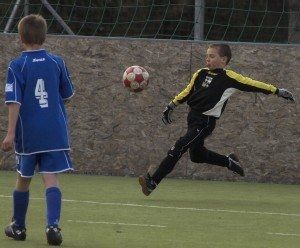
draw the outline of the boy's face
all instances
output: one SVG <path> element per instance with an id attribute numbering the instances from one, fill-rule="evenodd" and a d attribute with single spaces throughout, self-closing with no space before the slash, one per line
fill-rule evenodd
<path id="1" fill-rule="evenodd" d="M 206 67 L 211 70 L 219 68 L 224 68 L 226 65 L 227 58 L 225 57 L 221 57 L 219 54 L 218 48 L 217 48 L 212 47 L 207 49 L 206 58 Z"/>

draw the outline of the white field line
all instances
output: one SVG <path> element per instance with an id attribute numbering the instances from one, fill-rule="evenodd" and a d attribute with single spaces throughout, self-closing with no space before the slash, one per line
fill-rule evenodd
<path id="1" fill-rule="evenodd" d="M 132 226 L 147 227 L 151 227 L 162 228 L 166 228 L 166 226 L 159 225 L 145 224 L 126 223 L 109 222 L 105 222 L 101 221 L 102 222 L 98 221 L 100 222 L 92 221 L 88 221 L 72 220 L 66 220 L 69 222 L 79 223 L 94 224 L 100 224 L 117 225 Z"/>
<path id="2" fill-rule="evenodd" d="M 300 236 L 300 234 L 296 234 L 286 233 L 273 233 L 269 232 L 266 234 L 273 235 L 288 236 Z"/>
<path id="3" fill-rule="evenodd" d="M 130 203 L 115 203 L 91 201 L 74 200 L 68 199 L 64 199 L 61 201 L 66 202 L 78 203 L 91 204 L 103 205 L 116 206 L 121 206 L 134 207 L 147 208 L 168 209 L 178 210 L 195 211 L 217 212 L 233 213 L 242 214 L 247 214 L 268 215 L 272 215 L 287 216 L 300 217 L 300 213 L 291 213 L 269 212 L 252 211 L 240 210 L 234 210 L 218 209 L 202 208 L 180 207 L 168 206 L 146 205 Z M 10 196 L 0 195 L 0 198 L 12 198 L 12 196 Z M 44 200 L 44 198 L 31 198 L 29 199 L 36 200 Z"/>

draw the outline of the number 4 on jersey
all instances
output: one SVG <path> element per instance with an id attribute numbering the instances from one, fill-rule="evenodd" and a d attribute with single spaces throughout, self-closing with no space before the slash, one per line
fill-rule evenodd
<path id="1" fill-rule="evenodd" d="M 45 108 L 48 107 L 48 102 L 47 97 L 48 99 L 48 94 L 45 90 L 45 86 L 44 81 L 43 79 L 38 79 L 36 84 L 35 91 L 35 95 L 36 99 L 39 99 L 39 104 L 41 108 Z"/>

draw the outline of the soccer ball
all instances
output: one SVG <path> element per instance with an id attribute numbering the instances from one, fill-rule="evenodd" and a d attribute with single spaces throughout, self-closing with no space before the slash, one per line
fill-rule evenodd
<path id="1" fill-rule="evenodd" d="M 147 86 L 149 82 L 149 73 L 143 67 L 136 65 L 132 66 L 130 66 L 130 67 L 126 69 L 123 75 L 123 85 L 129 90 L 133 92 L 139 92 L 145 89 Z"/>

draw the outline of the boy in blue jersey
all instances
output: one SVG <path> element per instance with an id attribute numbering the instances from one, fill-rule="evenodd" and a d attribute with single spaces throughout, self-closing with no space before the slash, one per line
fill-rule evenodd
<path id="1" fill-rule="evenodd" d="M 41 47 L 46 39 L 47 25 L 45 19 L 39 15 L 30 15 L 23 18 L 18 25 L 18 31 L 25 51 L 18 57 L 12 60 L 9 65 L 5 90 L 5 102 L 8 107 L 8 132 L 2 143 L 2 151 L 9 151 L 14 147 L 17 159 L 17 177 L 15 189 L 13 193 L 13 214 L 12 223 L 5 228 L 5 234 L 15 240 L 26 240 L 26 227 L 25 222 L 29 199 L 29 187 L 36 168 L 41 173 L 44 185 L 47 210 L 46 236 L 49 245 L 59 245 L 63 242 L 59 226 L 62 197 L 58 182 L 57 174 L 73 169 L 69 154 L 70 146 L 69 141 L 68 122 L 64 102 L 68 101 L 74 94 L 74 89 L 65 63 L 61 57 L 49 53 Z"/>
<path id="2" fill-rule="evenodd" d="M 190 158 L 192 162 L 199 163 L 205 163 L 225 167 L 237 174 L 244 177 L 244 171 L 237 156 L 233 152 L 227 156 L 217 153 L 208 149 L 204 146 L 205 139 L 212 134 L 217 121 L 222 114 L 231 95 L 237 91 L 258 92 L 266 94 L 273 94 L 288 100 L 294 101 L 292 93 L 285 89 L 276 87 L 272 85 L 245 77 L 231 70 L 224 69 L 231 59 L 231 50 L 229 46 L 225 44 L 213 44 L 208 47 L 206 55 L 206 68 L 199 69 L 193 76 L 186 88 L 173 99 L 167 106 L 163 113 L 162 120 L 166 125 L 172 122 L 171 115 L 175 107 L 185 102 L 189 105 L 190 110 L 187 119 L 188 125 L 188 129 L 185 135 L 179 138 L 172 148 L 168 152 L 167 156 L 163 160 L 152 176 L 148 173 L 139 177 L 139 181 L 143 193 L 148 196 L 167 175 L 173 170 L 175 165 L 186 151 L 189 150 Z"/>

